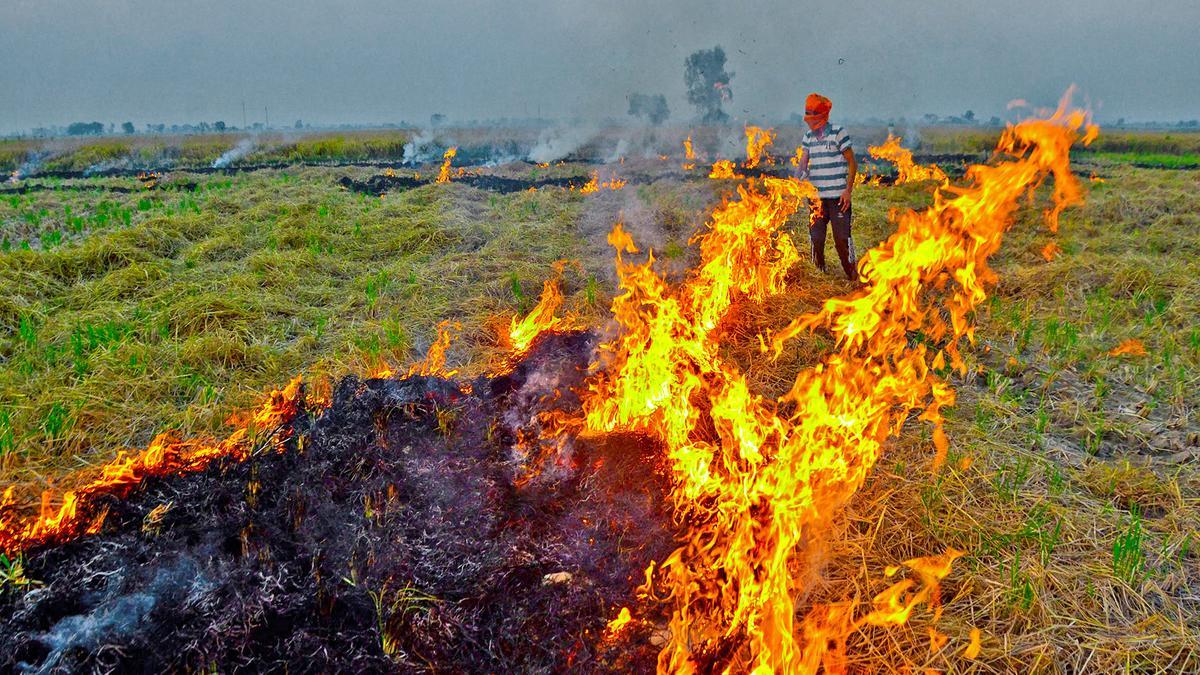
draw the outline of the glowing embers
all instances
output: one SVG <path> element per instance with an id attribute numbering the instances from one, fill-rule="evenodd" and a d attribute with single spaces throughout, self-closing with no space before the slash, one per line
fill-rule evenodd
<path id="1" fill-rule="evenodd" d="M 1054 204 L 1044 215 L 1052 230 L 1062 209 L 1079 201 L 1079 187 L 1069 168 L 1069 146 L 1081 136 L 1087 143 L 1096 133 L 1082 112 L 1066 109 L 1066 102 L 1051 118 L 1022 123 L 1004 132 L 997 149 L 998 164 L 968 169 L 968 186 L 940 189 L 928 210 L 899 214 L 896 234 L 866 255 L 860 268 L 867 286 L 848 296 L 827 301 L 820 312 L 798 318 L 770 339 L 776 354 L 798 332 L 821 327 L 834 335 L 836 349 L 817 366 L 801 372 L 780 406 L 751 392 L 744 375 L 720 357 L 718 327 L 735 299 L 779 293 L 797 252 L 781 226 L 812 188 L 794 181 L 764 179 L 761 192 L 750 180 L 715 211 L 700 241 L 701 263 L 681 285 L 671 285 L 655 271 L 653 255 L 643 264 L 624 259 L 638 248 L 619 224 L 612 232 L 621 291 L 611 307 L 621 334 L 603 346 L 584 403 L 589 432 L 632 430 L 650 434 L 663 443 L 674 481 L 673 503 L 690 532 L 672 556 L 650 570 L 644 593 L 672 602 L 671 636 L 659 658 L 659 670 L 672 672 L 729 666 L 705 661 L 706 655 L 740 652 L 739 667 L 762 672 L 812 672 L 827 657 L 829 639 L 859 625 L 847 612 L 834 616 L 816 607 L 796 633 L 794 597 L 804 590 L 790 570 L 795 552 L 825 537 L 834 516 L 861 485 L 881 454 L 885 442 L 913 412 L 931 424 L 936 466 L 949 446 L 941 427 L 941 408 L 954 402 L 954 391 L 934 372 L 947 364 L 963 369 L 959 340 L 974 338 L 969 316 L 996 277 L 987 265 L 1023 196 L 1052 174 Z M 869 623 L 893 624 L 907 619 L 911 607 L 934 596 L 900 583 L 878 598 Z M 910 344 L 913 332 L 925 334 L 934 346 Z M 943 576 L 957 552 L 943 555 Z"/>
<path id="2" fill-rule="evenodd" d="M 911 150 L 901 147 L 901 138 L 889 134 L 884 144 L 868 147 L 869 154 L 876 159 L 881 159 L 891 162 L 896 165 L 898 175 L 895 184 L 900 184 L 913 181 L 934 180 L 945 183 L 949 180 L 946 175 L 938 166 L 931 164 L 927 166 L 914 163 Z"/>

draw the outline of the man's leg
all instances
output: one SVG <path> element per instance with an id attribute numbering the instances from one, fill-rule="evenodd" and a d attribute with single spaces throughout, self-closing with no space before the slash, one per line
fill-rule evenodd
<path id="1" fill-rule="evenodd" d="M 856 267 L 857 263 L 856 254 L 851 232 L 851 225 L 852 207 L 842 211 L 834 205 L 830 219 L 836 248 L 844 273 L 852 281 L 857 279 Z"/>
<path id="2" fill-rule="evenodd" d="M 813 202 L 809 229 L 811 245 L 811 258 L 816 268 L 822 272 L 826 271 L 824 253 L 827 225 L 829 218 L 830 208 L 824 199 Z"/>

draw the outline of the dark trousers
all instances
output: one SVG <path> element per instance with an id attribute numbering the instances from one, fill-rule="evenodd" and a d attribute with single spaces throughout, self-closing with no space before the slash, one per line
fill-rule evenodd
<path id="1" fill-rule="evenodd" d="M 826 270 L 824 253 L 827 227 L 830 223 L 833 233 L 835 246 L 843 271 L 848 279 L 854 280 L 858 277 L 855 269 L 857 262 L 856 253 L 851 233 L 851 223 L 852 207 L 844 211 L 839 210 L 838 198 L 821 198 L 814 208 L 809 230 L 812 247 L 812 259 L 815 266 L 823 272 Z"/>

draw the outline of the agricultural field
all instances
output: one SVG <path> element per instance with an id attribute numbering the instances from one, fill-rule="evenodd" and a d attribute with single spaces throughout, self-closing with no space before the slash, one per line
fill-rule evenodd
<path id="1" fill-rule="evenodd" d="M 620 221 L 643 252 L 652 248 L 669 280 L 684 279 L 701 256 L 692 243 L 723 200 L 736 199 L 736 180 L 710 180 L 707 163 L 685 171 L 679 132 L 654 139 L 669 157 L 570 157 L 554 164 L 461 162 L 477 183 L 459 176 L 434 184 L 439 158 L 401 168 L 409 132 L 325 134 L 260 141 L 235 160 L 256 170 L 203 172 L 239 142 L 227 137 L 108 139 L 61 149 L 43 158 L 37 174 L 0 186 L 0 480 L 31 511 L 45 489 L 56 495 L 93 475 L 120 452 L 143 448 L 165 430 L 184 438 L 223 436 L 230 415 L 253 407 L 296 375 L 330 389 L 343 376 L 402 371 L 423 359 L 445 321 L 460 325 L 446 364 L 470 378 L 492 371 L 513 319 L 530 311 L 561 260 L 565 310 L 580 325 L 611 331 L 610 307 L 620 292 L 609 233 Z M 950 449 L 937 467 L 930 428 L 913 418 L 891 442 L 813 563 L 815 582 L 801 603 L 865 601 L 883 589 L 883 570 L 899 562 L 952 549 L 964 552 L 940 587 L 940 608 L 920 607 L 907 625 L 857 631 L 847 647 L 852 670 L 887 662 L 894 670 L 957 669 L 961 672 L 1182 672 L 1200 670 L 1200 255 L 1200 136 L 1104 131 L 1092 146 L 1074 152 L 1072 168 L 1084 187 L 1083 204 L 1064 211 L 1056 234 L 1041 222 L 1053 185 L 1042 185 L 1018 212 L 992 265 L 998 276 L 991 294 L 971 315 L 978 325 L 960 373 L 946 371 L 957 401 L 943 411 Z M 753 391 L 771 399 L 784 395 L 800 370 L 818 363 L 836 344 L 825 328 L 800 334 L 776 360 L 764 357 L 762 339 L 859 285 L 819 272 L 804 257 L 792 268 L 786 293 L 735 305 L 736 327 L 723 336 L 721 353 L 745 373 Z M 936 182 L 858 186 L 854 203 L 854 235 L 860 252 L 884 241 L 897 229 L 891 212 L 930 206 Z M 958 181 L 965 163 L 986 159 L 1000 132 L 922 129 L 921 154 L 962 157 L 944 167 Z M 509 191 L 487 188 L 498 181 L 587 181 L 594 171 L 603 181 L 596 192 L 554 185 Z M 537 134 L 458 136 L 501 157 Z M 395 179 L 422 174 L 425 183 L 376 193 L 352 188 L 380 175 L 385 164 Z M 16 171 L 30 155 L 29 141 L 0 142 L 0 171 Z M 774 149 L 785 167 L 799 132 L 780 128 Z M 788 221 L 800 250 L 807 246 L 806 213 Z M 128 172 L 60 177 L 52 174 L 116 166 Z M 885 133 L 863 128 L 860 156 Z M 890 175 L 887 163 L 875 162 L 870 171 Z M 152 178 L 131 175 L 139 169 L 163 171 Z"/>

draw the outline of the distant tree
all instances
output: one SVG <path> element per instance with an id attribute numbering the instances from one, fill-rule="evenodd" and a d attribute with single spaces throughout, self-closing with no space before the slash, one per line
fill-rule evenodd
<path id="1" fill-rule="evenodd" d="M 430 127 L 438 127 L 444 124 L 447 118 L 444 114 L 438 113 L 433 113 L 430 118 Z"/>
<path id="2" fill-rule="evenodd" d="M 124 133 L 128 135 L 135 133 L 135 128 L 132 122 L 126 121 L 121 125 Z"/>
<path id="3" fill-rule="evenodd" d="M 99 122 L 93 122 L 89 123 L 83 122 L 76 122 L 68 125 L 66 134 L 75 136 L 82 135 L 98 135 L 104 133 L 104 125 Z"/>
<path id="4" fill-rule="evenodd" d="M 975 124 L 975 114 L 973 110 L 967 110 L 963 115 L 963 119 L 969 124 Z"/>
<path id="5" fill-rule="evenodd" d="M 213 129 L 219 133 L 223 133 L 226 129 L 226 124 L 223 120 L 219 120 L 213 123 Z"/>
<path id="6" fill-rule="evenodd" d="M 303 124 L 302 120 L 298 119 L 295 121 L 294 128 L 297 129 L 303 129 Z"/>
<path id="7" fill-rule="evenodd" d="M 207 133 L 211 130 L 211 126 L 206 122 L 201 121 L 198 126 L 199 131 L 203 133 Z"/>
<path id="8" fill-rule="evenodd" d="M 665 96 L 661 94 L 653 95 L 635 93 L 628 96 L 629 104 L 628 115 L 645 118 L 651 125 L 658 126 L 669 118 L 670 112 Z"/>
<path id="9" fill-rule="evenodd" d="M 930 113 L 925 113 L 923 118 L 927 124 L 936 124 L 940 118 L 936 114 Z"/>
<path id="10" fill-rule="evenodd" d="M 728 115 L 722 109 L 723 102 L 732 99 L 732 91 L 729 83 L 735 73 L 725 72 L 726 56 L 720 45 L 708 50 L 699 50 L 688 56 L 685 62 L 685 81 L 688 102 L 696 107 L 703 123 L 723 123 L 728 121 Z"/>
<path id="11" fill-rule="evenodd" d="M 1117 120 L 1117 126 L 1122 128 L 1125 124 L 1125 118 L 1122 117 Z"/>

